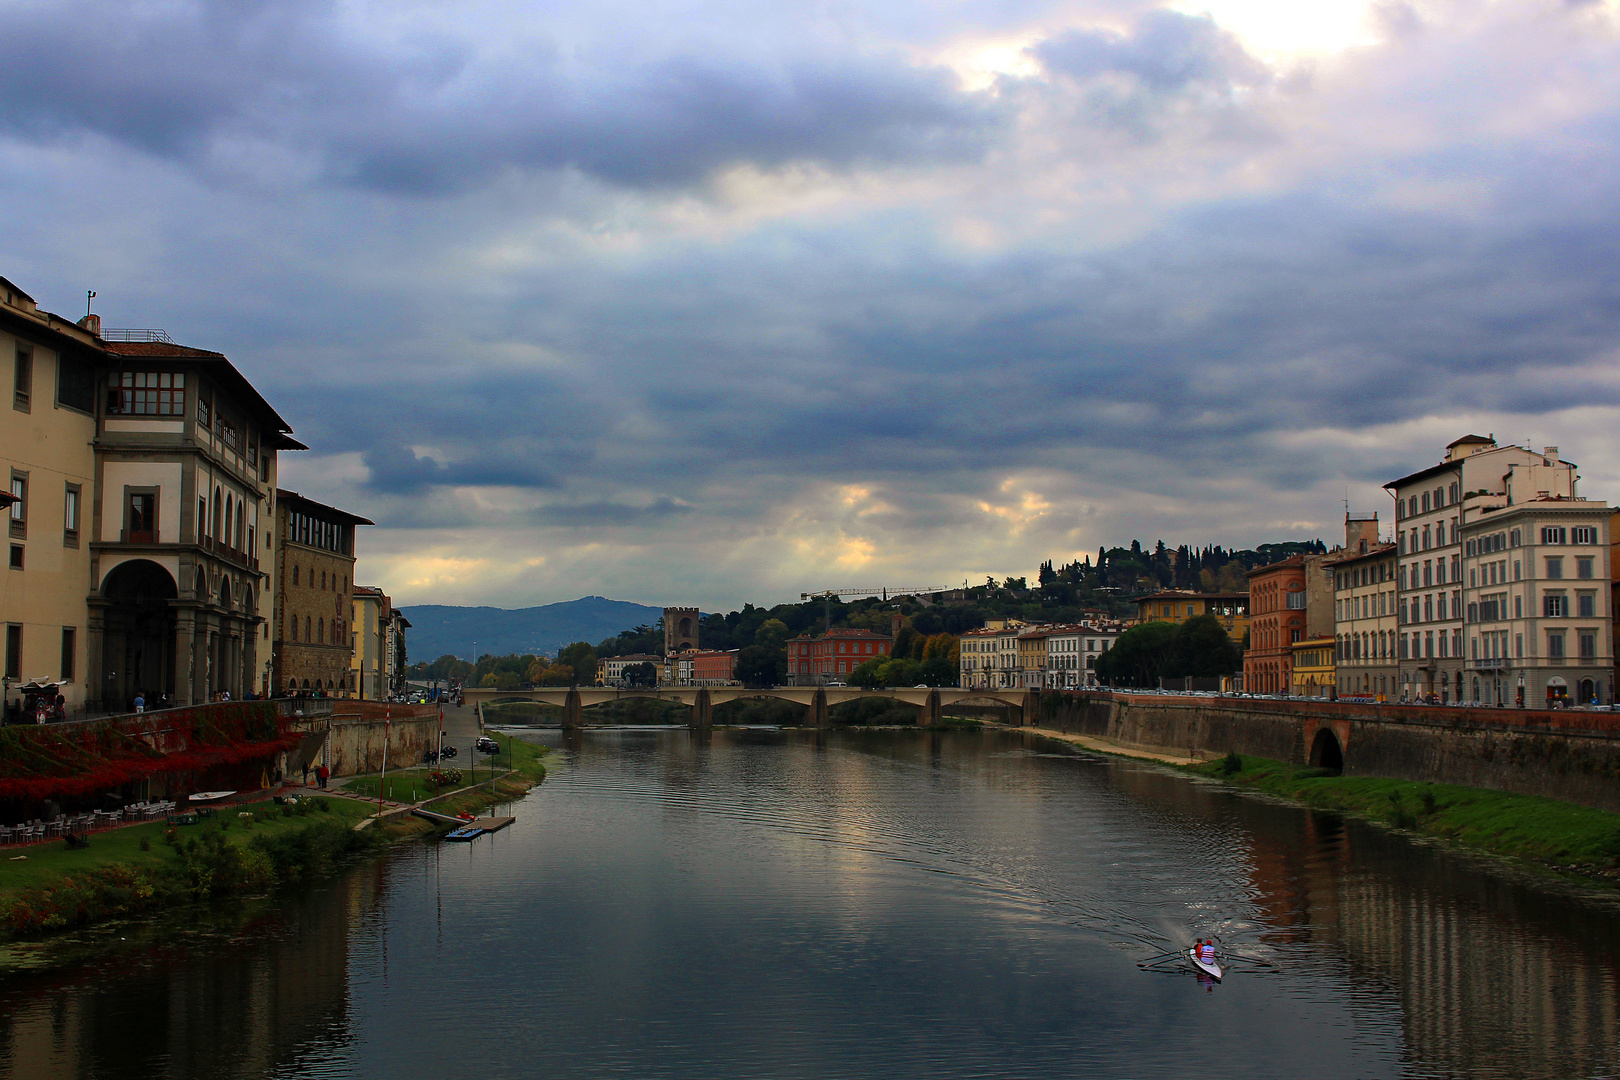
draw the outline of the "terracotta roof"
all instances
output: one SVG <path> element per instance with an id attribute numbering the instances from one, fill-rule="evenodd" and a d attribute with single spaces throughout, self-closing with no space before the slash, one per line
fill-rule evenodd
<path id="1" fill-rule="evenodd" d="M 118 356 L 143 359 L 172 359 L 196 362 L 203 366 L 209 376 L 224 385 L 230 393 L 245 405 L 255 407 L 270 418 L 270 423 L 264 425 L 272 430 L 274 436 L 264 439 L 278 449 L 309 449 L 305 445 L 291 437 L 292 428 L 224 354 L 173 343 L 155 342 L 113 342 L 102 342 L 102 347 L 109 353 Z"/>

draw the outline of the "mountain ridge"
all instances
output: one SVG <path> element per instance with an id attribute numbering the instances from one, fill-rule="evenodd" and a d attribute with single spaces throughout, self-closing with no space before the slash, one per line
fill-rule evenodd
<path id="1" fill-rule="evenodd" d="M 432 661 L 448 653 L 465 659 L 475 644 L 479 655 L 533 654 L 553 656 L 564 646 L 580 640 L 593 645 L 639 624 L 655 624 L 662 616 L 663 608 L 589 595 L 575 600 L 509 610 L 491 606 L 409 605 L 398 608 L 412 625 L 406 632 L 407 662 Z"/>

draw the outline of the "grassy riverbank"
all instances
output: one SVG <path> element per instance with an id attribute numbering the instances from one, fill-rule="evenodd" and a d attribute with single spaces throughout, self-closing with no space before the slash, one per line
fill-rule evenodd
<path id="1" fill-rule="evenodd" d="M 1235 755 L 1188 767 L 1190 771 L 1299 802 L 1315 808 L 1332 810 L 1520 861 L 1537 867 L 1620 885 L 1620 815 L 1545 798 L 1450 785 L 1364 777 L 1344 777 L 1268 759 Z"/>
<path id="2" fill-rule="evenodd" d="M 390 818 L 379 828 L 355 828 L 377 812 L 374 803 L 336 795 L 300 797 L 294 805 L 276 805 L 270 798 L 231 807 L 186 827 L 155 821 L 94 834 L 88 848 L 70 849 L 62 841 L 9 850 L 0 860 L 0 940 L 28 938 L 213 897 L 257 893 L 330 873 L 350 858 L 374 853 L 391 842 L 443 831 L 428 820 L 405 816 Z M 497 734 L 511 769 L 475 787 L 433 802 L 432 809 L 448 814 L 478 811 L 519 798 L 545 776 L 544 747 Z"/>

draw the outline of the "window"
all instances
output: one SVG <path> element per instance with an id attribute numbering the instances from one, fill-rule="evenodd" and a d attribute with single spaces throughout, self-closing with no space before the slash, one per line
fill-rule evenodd
<path id="1" fill-rule="evenodd" d="M 1541 544 L 1552 545 L 1560 545 L 1565 543 L 1565 529 L 1560 527 L 1543 527 L 1541 531 Z"/>
<path id="2" fill-rule="evenodd" d="M 290 630 L 290 640 L 296 643 L 299 639 L 298 634 L 298 621 L 296 615 L 291 619 Z"/>
<path id="3" fill-rule="evenodd" d="M 1594 545 L 1598 543 L 1597 534 L 1597 529 L 1593 527 L 1575 527 L 1570 530 L 1571 534 L 1571 543 L 1577 545 Z"/>
<path id="4" fill-rule="evenodd" d="M 140 416 L 161 416 L 184 417 L 184 373 L 124 372 L 113 376 L 113 389 L 109 390 L 107 409 L 109 414 Z"/>
<path id="5" fill-rule="evenodd" d="M 1286 597 L 1286 608 L 1290 610 L 1304 610 L 1306 606 L 1306 592 L 1303 590 L 1289 592 Z"/>
<path id="6" fill-rule="evenodd" d="M 1547 631 L 1548 647 L 1548 658 L 1553 659 L 1561 659 L 1565 657 L 1565 634 L 1563 630 Z"/>
<path id="7" fill-rule="evenodd" d="M 1593 577 L 1594 561 L 1593 557 L 1577 557 L 1576 561 L 1577 567 L 1577 578 L 1584 579 L 1590 579 Z"/>
<path id="8" fill-rule="evenodd" d="M 65 485 L 63 525 L 64 529 L 64 544 L 77 547 L 80 522 L 80 509 L 81 487 L 75 483 Z"/>
<path id="9" fill-rule="evenodd" d="M 1514 596 L 1514 618 L 1523 618 L 1523 596 Z"/>
<path id="10" fill-rule="evenodd" d="M 1567 597 L 1562 593 L 1548 593 L 1544 595 L 1543 615 L 1550 618 L 1563 617 L 1568 615 Z"/>
<path id="11" fill-rule="evenodd" d="M 239 450 L 239 435 L 237 427 L 230 421 L 221 417 L 218 422 L 218 430 L 222 441 L 226 448 L 233 451 Z"/>
<path id="12" fill-rule="evenodd" d="M 1589 630 L 1581 630 L 1578 636 L 1579 657 L 1583 660 L 1593 660 L 1596 655 L 1596 632 Z"/>
<path id="13" fill-rule="evenodd" d="M 157 534 L 156 511 L 156 493 L 149 491 L 134 491 L 128 495 L 128 514 L 125 540 L 130 543 L 155 543 Z"/>
<path id="14" fill-rule="evenodd" d="M 22 625 L 7 625 L 6 633 L 5 676 L 14 681 L 22 681 Z"/>
<path id="15" fill-rule="evenodd" d="M 298 585 L 300 582 L 300 570 L 299 566 L 295 564 L 292 570 L 292 581 L 294 585 Z"/>
<path id="16" fill-rule="evenodd" d="M 1563 561 L 1562 557 L 1547 557 L 1545 561 L 1546 563 L 1546 577 L 1549 579 L 1562 579 L 1563 575 Z"/>
<path id="17" fill-rule="evenodd" d="M 1596 598 L 1595 593 L 1583 592 L 1577 595 L 1577 612 L 1578 617 L 1591 618 L 1596 617 Z"/>
<path id="18" fill-rule="evenodd" d="M 71 681 L 75 676 L 76 642 L 76 628 L 63 626 L 61 639 L 60 676 L 63 681 Z"/>
<path id="19" fill-rule="evenodd" d="M 1431 508 L 1430 501 L 1431 497 L 1429 492 L 1426 491 L 1421 494 L 1421 506 L 1423 512 L 1428 512 Z"/>
<path id="20" fill-rule="evenodd" d="M 24 549 L 23 545 L 13 543 L 10 547 L 9 566 L 11 569 L 20 570 L 24 569 Z"/>
<path id="21" fill-rule="evenodd" d="M 30 411 L 33 365 L 33 351 L 31 347 L 18 343 L 15 349 L 14 382 L 14 408 L 25 413 Z"/>
<path id="22" fill-rule="evenodd" d="M 28 481 L 26 473 L 13 470 L 11 474 L 10 491 L 15 500 L 11 505 L 9 513 L 9 531 L 11 538 L 26 539 L 27 525 L 27 507 Z"/>
<path id="23" fill-rule="evenodd" d="M 85 413 L 94 413 L 95 370 L 89 363 L 75 357 L 59 354 L 57 358 L 57 386 L 56 399 L 58 404 Z"/>
<path id="24" fill-rule="evenodd" d="M 1521 531 L 1518 529 L 1512 529 L 1509 534 L 1509 543 L 1510 547 L 1518 547 L 1521 543 Z"/>
<path id="25" fill-rule="evenodd" d="M 196 417 L 198 426 L 205 429 L 211 427 L 211 410 L 209 402 L 199 394 L 197 402 L 197 408 Z"/>

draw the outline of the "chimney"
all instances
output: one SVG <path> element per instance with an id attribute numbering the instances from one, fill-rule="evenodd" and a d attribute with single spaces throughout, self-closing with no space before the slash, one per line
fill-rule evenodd
<path id="1" fill-rule="evenodd" d="M 88 314 L 79 320 L 77 325 L 94 335 L 99 337 L 101 333 L 101 317 L 97 314 Z"/>
<path id="2" fill-rule="evenodd" d="M 1371 545 L 1378 543 L 1378 516 L 1375 511 L 1372 515 L 1347 513 L 1345 523 L 1345 548 L 1360 553 L 1365 553 Z"/>
<path id="3" fill-rule="evenodd" d="M 1545 446 L 1543 450 L 1543 456 L 1549 459 L 1549 463 L 1556 462 L 1559 458 L 1559 447 L 1555 445 L 1551 446 Z"/>

